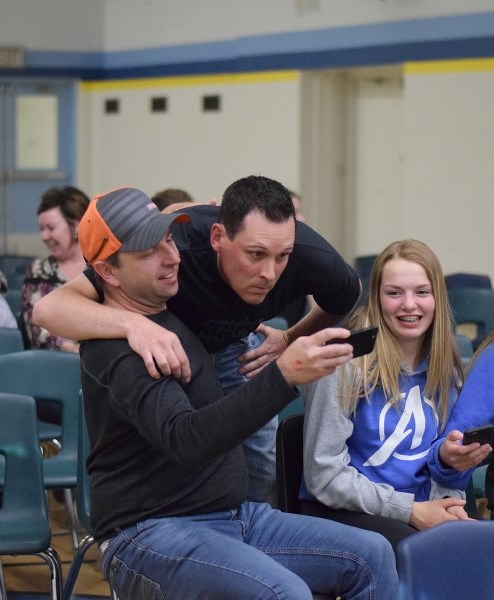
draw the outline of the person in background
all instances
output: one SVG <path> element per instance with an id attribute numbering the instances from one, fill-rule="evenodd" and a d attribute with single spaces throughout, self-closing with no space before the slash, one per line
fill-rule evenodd
<path id="1" fill-rule="evenodd" d="M 198 204 L 178 211 L 192 217 L 191 221 L 181 226 L 172 226 L 173 235 L 181 254 L 180 285 L 178 293 L 169 302 L 169 309 L 191 328 L 212 355 L 225 393 L 233 390 L 271 362 L 296 338 L 341 322 L 357 301 L 360 291 L 359 277 L 329 243 L 308 226 L 295 220 L 295 213 L 289 192 L 280 182 L 261 176 L 250 176 L 236 181 L 226 188 L 220 207 Z M 158 377 L 157 367 L 165 374 L 171 373 L 185 380 L 190 372 L 187 358 L 179 339 L 162 328 L 153 329 L 152 323 L 135 315 L 95 305 L 87 299 L 101 300 L 92 271 L 84 274 L 36 304 L 36 319 L 46 327 L 54 327 L 63 335 L 73 335 L 80 339 L 99 337 L 127 337 L 133 349 L 142 356 L 150 374 Z M 275 441 L 278 418 L 274 418 L 244 443 L 251 480 L 250 500 L 275 502 Z M 261 324 L 277 315 L 294 300 L 312 293 L 318 304 L 305 318 L 284 332 Z"/>
<path id="2" fill-rule="evenodd" d="M 18 328 L 18 324 L 16 319 L 5 297 L 5 295 L 8 290 L 8 286 L 6 278 L 2 271 L 0 271 L 0 327 L 13 328 Z"/>
<path id="3" fill-rule="evenodd" d="M 400 540 L 420 530 L 448 520 L 467 519 L 463 492 L 458 489 L 444 489 L 432 480 L 427 465 L 429 449 L 445 425 L 462 383 L 462 369 L 452 330 L 452 320 L 441 266 L 436 256 L 426 244 L 415 240 L 404 240 L 388 245 L 376 259 L 371 274 L 368 300 L 352 317 L 349 329 L 356 329 L 377 325 L 379 329 L 374 350 L 371 354 L 357 358 L 337 369 L 335 373 L 303 387 L 306 403 L 304 429 L 304 482 L 301 495 L 303 513 L 326 518 L 381 533 L 391 542 L 395 551 Z"/>
<path id="4" fill-rule="evenodd" d="M 157 192 L 151 199 L 158 207 L 160 211 L 171 205 L 178 204 L 193 203 L 194 201 L 192 197 L 189 193 L 184 190 L 175 188 L 167 188 L 167 189 Z"/>
<path id="5" fill-rule="evenodd" d="M 446 428 L 445 434 L 431 447 L 431 471 L 434 478 L 445 485 L 458 487 L 465 489 L 472 475 L 473 470 L 492 454 L 493 447 L 490 443 L 481 444 L 477 442 L 463 445 L 463 433 L 470 429 L 481 427 L 489 424 L 494 425 L 494 333 L 490 333 L 476 351 L 468 367 L 465 381 Z M 494 519 L 494 464 L 491 456 L 486 472 L 485 491 L 488 508 L 491 512 L 491 519 Z"/>
<path id="6" fill-rule="evenodd" d="M 79 247 L 77 236 L 79 223 L 89 204 L 89 198 L 77 187 L 68 186 L 48 189 L 42 196 L 37 212 L 41 238 L 48 248 L 49 256 L 42 259 L 35 259 L 27 269 L 24 281 L 21 313 L 27 337 L 32 348 L 53 349 L 72 352 L 79 352 L 79 342 L 54 335 L 47 330 L 36 325 L 32 319 L 33 307 L 38 300 L 84 271 L 86 263 Z"/>
<path id="7" fill-rule="evenodd" d="M 262 426 L 295 396 L 294 386 L 324 375 L 352 357 L 350 344 L 325 345 L 328 340 L 349 335 L 347 329 L 325 329 L 296 341 L 263 371 L 225 397 L 210 357 L 193 332 L 167 309 L 168 302 L 177 293 L 180 256 L 169 226 L 177 220 L 174 231 L 187 226 L 188 214 L 163 215 L 139 189 L 123 188 L 95 197 L 80 225 L 80 245 L 103 285 L 105 304 L 115 311 L 132 310 L 179 335 L 191 364 L 191 378 L 185 386 L 172 376 L 150 377 L 141 359 L 123 339 L 94 339 L 81 343 L 81 379 L 90 445 L 87 467 L 90 476 L 91 520 L 100 550 L 103 572 L 121 600 L 176 598 L 208 600 L 238 600 L 259 599 L 312 600 L 312 591 L 342 595 L 347 600 L 396 600 L 397 576 L 389 543 L 381 536 L 338 524 L 274 510 L 268 504 L 245 501 L 249 483 L 241 441 Z"/>

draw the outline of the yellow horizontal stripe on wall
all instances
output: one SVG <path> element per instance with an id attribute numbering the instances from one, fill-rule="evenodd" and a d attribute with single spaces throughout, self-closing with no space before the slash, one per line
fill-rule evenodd
<path id="1" fill-rule="evenodd" d="M 105 91 L 129 89 L 140 89 L 154 87 L 178 87 L 208 85 L 230 85 L 264 83 L 272 83 L 298 81 L 300 75 L 300 71 L 270 71 L 251 73 L 187 76 L 151 78 L 85 82 L 81 84 L 81 88 L 86 91 Z"/>
<path id="2" fill-rule="evenodd" d="M 438 61 L 405 63 L 405 74 L 430 74 L 471 72 L 494 71 L 494 58 L 485 58 L 483 59 L 467 59 L 448 61 Z"/>

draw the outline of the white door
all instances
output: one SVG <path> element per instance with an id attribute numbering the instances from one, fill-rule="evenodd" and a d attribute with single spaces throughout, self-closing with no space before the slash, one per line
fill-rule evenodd
<path id="1" fill-rule="evenodd" d="M 6 80 L 0 80 L 0 254 L 18 254 L 29 253 L 24 247 L 25 243 L 37 233 L 36 210 L 42 193 L 50 187 L 67 185 L 72 182 L 74 175 L 75 120 L 74 113 L 74 86 L 73 82 Z"/>

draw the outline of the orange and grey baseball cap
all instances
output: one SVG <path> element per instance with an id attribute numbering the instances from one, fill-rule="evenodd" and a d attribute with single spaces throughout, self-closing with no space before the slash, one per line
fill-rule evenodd
<path id="1" fill-rule="evenodd" d="M 190 220 L 189 215 L 182 213 L 162 214 L 148 196 L 138 189 L 125 187 L 116 189 L 94 197 L 80 222 L 78 229 L 79 244 L 83 255 L 88 263 L 92 264 L 97 260 L 105 260 L 119 250 L 124 252 L 143 251 L 153 247 L 160 241 L 173 222 L 185 222 Z"/>

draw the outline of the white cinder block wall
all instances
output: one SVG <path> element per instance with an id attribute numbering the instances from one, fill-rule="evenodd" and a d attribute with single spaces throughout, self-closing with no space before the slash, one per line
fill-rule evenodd
<path id="1" fill-rule="evenodd" d="M 0 44 L 24 47 L 31 77 L 48 64 L 78 83 L 75 183 L 92 194 L 120 184 L 137 185 L 150 194 L 166 186 L 186 187 L 198 201 L 218 197 L 232 180 L 254 172 L 273 177 L 302 192 L 307 220 L 352 261 L 355 255 L 377 253 L 392 240 L 409 236 L 424 240 L 436 250 L 447 272 L 464 270 L 488 273 L 494 280 L 493 244 L 490 230 L 493 222 L 494 46 L 489 53 L 489 39 L 494 39 L 494 4 L 492 0 L 438 0 L 431 2 L 392 0 L 209 0 L 205 3 L 194 0 L 1 0 Z M 201 111 L 202 96 L 219 95 L 222 109 L 215 114 Z M 152 97 L 166 97 L 169 109 L 164 113 L 149 112 Z M 107 99 L 119 99 L 120 113 L 104 114 Z M 106 76 L 85 76 L 89 67 Z M 1 70 L 0 77 L 8 80 L 10 74 Z"/>

